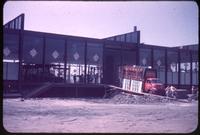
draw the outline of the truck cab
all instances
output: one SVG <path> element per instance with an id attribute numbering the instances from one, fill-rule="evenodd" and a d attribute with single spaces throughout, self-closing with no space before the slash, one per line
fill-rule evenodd
<path id="1" fill-rule="evenodd" d="M 144 83 L 144 92 L 146 92 L 154 94 L 164 95 L 165 94 L 164 87 L 161 81 L 157 78 L 147 78 Z"/>

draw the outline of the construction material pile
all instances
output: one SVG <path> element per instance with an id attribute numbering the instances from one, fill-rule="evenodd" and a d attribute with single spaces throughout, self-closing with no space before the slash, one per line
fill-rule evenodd
<path id="1" fill-rule="evenodd" d="M 167 98 L 167 97 L 160 96 L 154 95 L 135 95 L 128 93 L 127 93 L 120 91 L 117 90 L 107 94 L 106 97 L 107 98 L 109 103 L 124 104 L 139 104 L 143 103 L 141 104 L 156 103 L 165 103 L 174 102 L 175 100 Z"/>

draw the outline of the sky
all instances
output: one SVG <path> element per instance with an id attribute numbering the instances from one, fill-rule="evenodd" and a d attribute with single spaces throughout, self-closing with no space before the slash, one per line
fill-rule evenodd
<path id="1" fill-rule="evenodd" d="M 3 24 L 7 24 L 6 23 L 22 13 L 25 13 L 25 30 L 29 30 L 52 33 L 88 37 L 95 38 L 99 38 L 99 39 L 108 37 L 133 31 L 135 25 L 141 33 L 141 43 L 162 46 L 170 46 L 168 47 L 196 44 L 199 42 L 198 35 L 198 28 L 199 30 L 198 21 L 199 16 L 198 13 L 198 6 L 196 2 L 188 1 L 167 1 L 157 2 L 153 1 L 149 2 L 145 1 L 141 1 L 133 2 L 135 1 L 107 2 L 93 2 L 75 1 L 77 2 L 69 1 L 9 1 L 4 4 L 3 13 Z"/>

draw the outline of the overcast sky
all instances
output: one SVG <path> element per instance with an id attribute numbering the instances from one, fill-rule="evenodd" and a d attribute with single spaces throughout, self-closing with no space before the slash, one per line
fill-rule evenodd
<path id="1" fill-rule="evenodd" d="M 111 36 L 125 33 L 133 31 L 133 27 L 137 25 L 137 29 L 141 31 L 141 42 L 148 44 L 163 46 L 176 46 L 192 44 L 196 44 L 199 42 L 198 35 L 198 5 L 194 2 L 185 2 L 181 1 L 177 2 L 153 2 L 124 2 L 88 2 L 52 1 L 31 1 L 27 2 L 19 1 L 10 1 L 5 3 L 3 11 L 3 25 L 23 12 L 25 15 L 25 30 L 29 30 L 53 33 L 78 36 L 98 38 L 103 38 Z"/>

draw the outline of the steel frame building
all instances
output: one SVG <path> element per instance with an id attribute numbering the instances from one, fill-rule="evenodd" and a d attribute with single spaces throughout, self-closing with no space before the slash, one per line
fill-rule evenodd
<path id="1" fill-rule="evenodd" d="M 24 13 L 4 25 L 3 34 L 3 76 L 4 92 L 15 91 L 22 90 L 26 88 L 34 87 L 42 83 L 48 82 L 72 84 L 110 84 L 120 86 L 121 82 L 119 74 L 120 70 L 123 65 L 135 65 L 148 66 L 157 69 L 158 76 L 165 85 L 172 85 L 178 88 L 185 88 L 189 90 L 193 85 L 198 87 L 198 75 L 199 71 L 198 50 L 198 45 L 190 45 L 174 47 L 164 47 L 140 43 L 140 30 L 139 32 L 135 26 L 133 32 L 131 32 L 107 38 L 101 39 L 55 34 L 39 32 L 24 30 Z"/>

